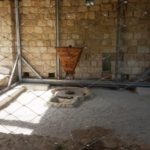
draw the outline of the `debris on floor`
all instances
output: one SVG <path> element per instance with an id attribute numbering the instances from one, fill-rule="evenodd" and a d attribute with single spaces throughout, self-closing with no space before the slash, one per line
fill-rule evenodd
<path id="1" fill-rule="evenodd" d="M 115 135 L 111 130 L 97 127 L 93 127 L 86 129 L 82 130 L 78 130 L 72 131 L 71 138 L 67 140 L 63 140 L 56 138 L 52 138 L 48 136 L 44 136 L 32 135 L 29 136 L 25 135 L 20 135 L 4 134 L 0 134 L 0 150 L 148 150 L 150 149 L 150 145 L 139 145 L 126 141 L 124 141 Z"/>

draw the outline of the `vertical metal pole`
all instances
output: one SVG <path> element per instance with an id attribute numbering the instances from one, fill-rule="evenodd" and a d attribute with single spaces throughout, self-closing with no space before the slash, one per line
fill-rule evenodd
<path id="1" fill-rule="evenodd" d="M 15 17 L 16 31 L 16 44 L 17 54 L 19 58 L 18 63 L 18 76 L 20 83 L 22 80 L 22 69 L 21 54 L 21 50 L 20 35 L 20 26 L 19 21 L 20 23 L 19 16 L 19 0 L 14 0 L 15 4 Z"/>
<path id="2" fill-rule="evenodd" d="M 118 0 L 117 11 L 117 22 L 116 37 L 116 60 L 115 64 L 116 62 L 115 67 L 115 79 L 118 80 L 119 66 L 119 59 L 120 45 L 120 39 L 121 35 L 120 37 L 121 33 L 121 6 L 122 8 L 121 4 L 121 0 Z"/>
<path id="3" fill-rule="evenodd" d="M 59 32 L 60 34 L 59 29 L 59 0 L 55 0 L 55 11 L 56 17 L 55 15 L 56 19 L 56 47 L 59 47 L 60 45 L 60 39 Z M 56 55 L 56 75 L 57 79 L 60 79 L 60 61 L 58 55 Z"/>

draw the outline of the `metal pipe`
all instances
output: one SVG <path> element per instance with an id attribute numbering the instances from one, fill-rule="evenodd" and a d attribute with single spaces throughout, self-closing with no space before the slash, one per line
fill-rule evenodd
<path id="1" fill-rule="evenodd" d="M 38 83 L 54 85 L 59 86 L 73 86 L 86 87 L 84 86 L 91 87 L 99 87 L 112 88 L 116 88 L 116 89 L 120 88 L 124 88 L 128 86 L 137 87 L 150 87 L 150 83 L 146 82 L 140 83 L 142 82 L 135 82 L 137 83 L 131 82 L 122 82 L 110 81 L 94 80 L 59 80 L 45 79 L 39 80 L 41 79 L 23 79 L 23 83 Z"/>
<path id="2" fill-rule="evenodd" d="M 15 71 L 18 63 L 19 57 L 18 55 L 17 57 L 13 67 L 9 80 L 8 85 L 8 87 L 11 85 Z"/>
<path id="3" fill-rule="evenodd" d="M 121 0 L 118 0 L 117 13 L 117 22 L 116 37 L 116 59 L 115 63 L 116 61 L 115 68 L 115 79 L 118 80 L 119 66 L 119 59 L 120 45 L 121 31 L 121 9 L 122 5 L 121 2 L 122 4 Z"/>
<path id="4" fill-rule="evenodd" d="M 22 69 L 21 54 L 21 48 L 20 33 L 20 27 L 19 12 L 19 1 L 18 0 L 14 0 L 15 4 L 15 17 L 16 31 L 16 45 L 17 53 L 19 57 L 18 64 L 18 74 L 19 80 L 21 83 L 22 79 Z"/>
<path id="5" fill-rule="evenodd" d="M 23 62 L 27 65 L 27 67 L 31 69 L 33 73 L 35 73 L 39 79 L 43 79 L 42 78 L 40 75 L 29 63 L 22 57 L 23 58 L 21 58 Z"/>
<path id="6" fill-rule="evenodd" d="M 59 21 L 59 0 L 55 0 L 55 13 L 56 17 L 55 15 L 56 19 L 56 23 L 55 21 L 56 27 L 56 47 L 59 47 L 60 45 L 60 37 L 59 32 L 60 34 Z M 59 79 L 60 79 L 60 62 L 59 57 L 56 53 L 56 78 Z"/>

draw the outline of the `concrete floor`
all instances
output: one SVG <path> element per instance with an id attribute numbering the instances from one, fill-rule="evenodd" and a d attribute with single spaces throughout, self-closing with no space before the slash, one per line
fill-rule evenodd
<path id="1" fill-rule="evenodd" d="M 138 142 L 150 144 L 150 89 L 138 89 L 136 93 L 133 93 L 129 91 L 121 90 L 95 89 L 91 89 L 93 94 L 93 98 L 85 102 L 77 108 L 52 108 L 47 105 L 47 103 L 51 95 L 50 91 L 41 91 L 29 90 L 24 93 L 20 96 L 12 103 L 4 109 L 0 111 L 0 132 L 7 133 L 13 133 L 17 134 L 21 133 L 25 134 L 29 134 L 46 135 L 54 137 L 69 138 L 71 135 L 71 131 L 78 129 L 82 129 L 91 127 L 96 126 L 114 130 L 114 132 L 124 138 L 135 138 Z"/>

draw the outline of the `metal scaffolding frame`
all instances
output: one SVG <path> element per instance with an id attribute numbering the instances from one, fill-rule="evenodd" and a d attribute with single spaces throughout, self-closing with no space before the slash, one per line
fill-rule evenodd
<path id="1" fill-rule="evenodd" d="M 63 85 L 80 86 L 99 87 L 116 87 L 114 88 L 123 87 L 128 87 L 132 86 L 134 87 L 139 86 L 146 87 L 150 87 L 150 83 L 143 83 L 135 81 L 136 82 L 123 82 L 115 80 L 116 81 L 111 81 L 91 80 L 60 80 L 60 62 L 58 56 L 56 56 L 56 79 L 53 80 L 49 79 L 43 79 L 39 73 L 32 67 L 22 55 L 21 50 L 20 30 L 20 26 L 19 9 L 19 0 L 14 0 L 15 8 L 15 21 L 16 27 L 15 25 L 16 31 L 16 46 L 17 56 L 9 79 L 8 86 L 7 88 L 2 91 L 7 91 L 16 85 L 18 84 L 12 84 L 13 77 L 18 66 L 18 75 L 19 83 L 48 83 L 54 85 Z M 115 71 L 116 69 L 115 76 L 117 80 L 118 78 L 119 56 L 120 50 L 120 44 L 121 24 L 121 10 L 126 0 L 118 0 L 117 17 L 117 22 L 116 41 L 116 62 Z M 59 37 L 60 39 L 59 34 L 60 29 L 59 26 L 59 0 L 55 0 L 56 5 L 55 3 L 56 23 L 56 47 L 58 47 L 60 46 Z M 23 63 L 40 79 L 26 79 L 22 78 L 22 63 Z"/>

